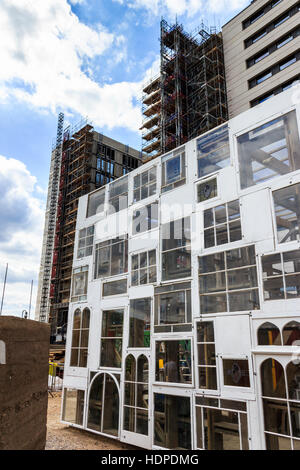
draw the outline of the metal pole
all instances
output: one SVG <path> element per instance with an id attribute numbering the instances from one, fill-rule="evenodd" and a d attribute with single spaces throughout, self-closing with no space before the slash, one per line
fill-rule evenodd
<path id="1" fill-rule="evenodd" d="M 33 281 L 32 279 L 31 283 L 30 298 L 29 306 L 29 310 L 28 315 L 30 319 L 31 306 L 32 300 Z"/>
<path id="2" fill-rule="evenodd" d="M 3 304 L 5 291 L 7 276 L 8 268 L 8 264 L 7 262 L 6 268 L 4 282 L 2 296 L 0 312 L 0 315 L 2 315 Z"/>

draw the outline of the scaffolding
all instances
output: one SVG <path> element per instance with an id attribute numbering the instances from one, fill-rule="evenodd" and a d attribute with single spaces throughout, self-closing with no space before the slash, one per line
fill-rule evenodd
<path id="1" fill-rule="evenodd" d="M 150 159 L 167 152 L 178 146 L 228 120 L 223 48 L 222 35 L 216 32 L 216 28 L 207 28 L 203 23 L 193 34 L 187 34 L 179 24 L 171 25 L 162 19 L 160 34 L 160 52 L 161 62 L 160 74 L 143 88 L 142 111 L 145 117 L 142 126 L 143 150 Z"/>

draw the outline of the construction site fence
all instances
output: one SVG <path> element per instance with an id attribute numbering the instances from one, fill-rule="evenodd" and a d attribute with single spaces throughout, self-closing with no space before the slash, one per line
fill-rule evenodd
<path id="1" fill-rule="evenodd" d="M 49 391 L 54 392 L 61 391 L 62 389 L 64 370 L 64 363 L 49 362 L 48 383 L 48 389 Z"/>

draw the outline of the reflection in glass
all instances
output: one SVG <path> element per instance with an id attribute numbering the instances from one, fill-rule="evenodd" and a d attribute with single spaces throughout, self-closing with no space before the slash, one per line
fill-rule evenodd
<path id="1" fill-rule="evenodd" d="M 190 404 L 190 398 L 180 396 L 176 396 L 154 393 L 154 444 L 167 449 L 191 449 L 191 427 Z"/>
<path id="2" fill-rule="evenodd" d="M 192 383 L 191 353 L 191 340 L 171 340 L 167 341 L 156 341 L 156 381 L 160 382 L 183 383 Z"/>

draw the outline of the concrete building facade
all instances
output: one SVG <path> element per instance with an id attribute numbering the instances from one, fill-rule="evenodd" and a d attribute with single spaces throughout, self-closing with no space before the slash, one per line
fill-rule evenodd
<path id="1" fill-rule="evenodd" d="M 226 123 L 149 162 L 115 182 L 80 198 L 77 218 L 65 366 L 62 422 L 148 449 L 197 449 L 201 450 L 274 449 L 300 449 L 300 228 L 300 123 L 299 84 L 264 103 L 237 116 Z M 78 257 L 82 231 L 93 230 L 94 237 L 90 252 Z M 122 185 L 122 191 L 116 194 L 115 183 Z"/>
<path id="2" fill-rule="evenodd" d="M 253 0 L 251 4 L 222 27 L 229 119 L 250 108 L 287 89 L 300 79 L 300 2 L 296 0 Z"/>

